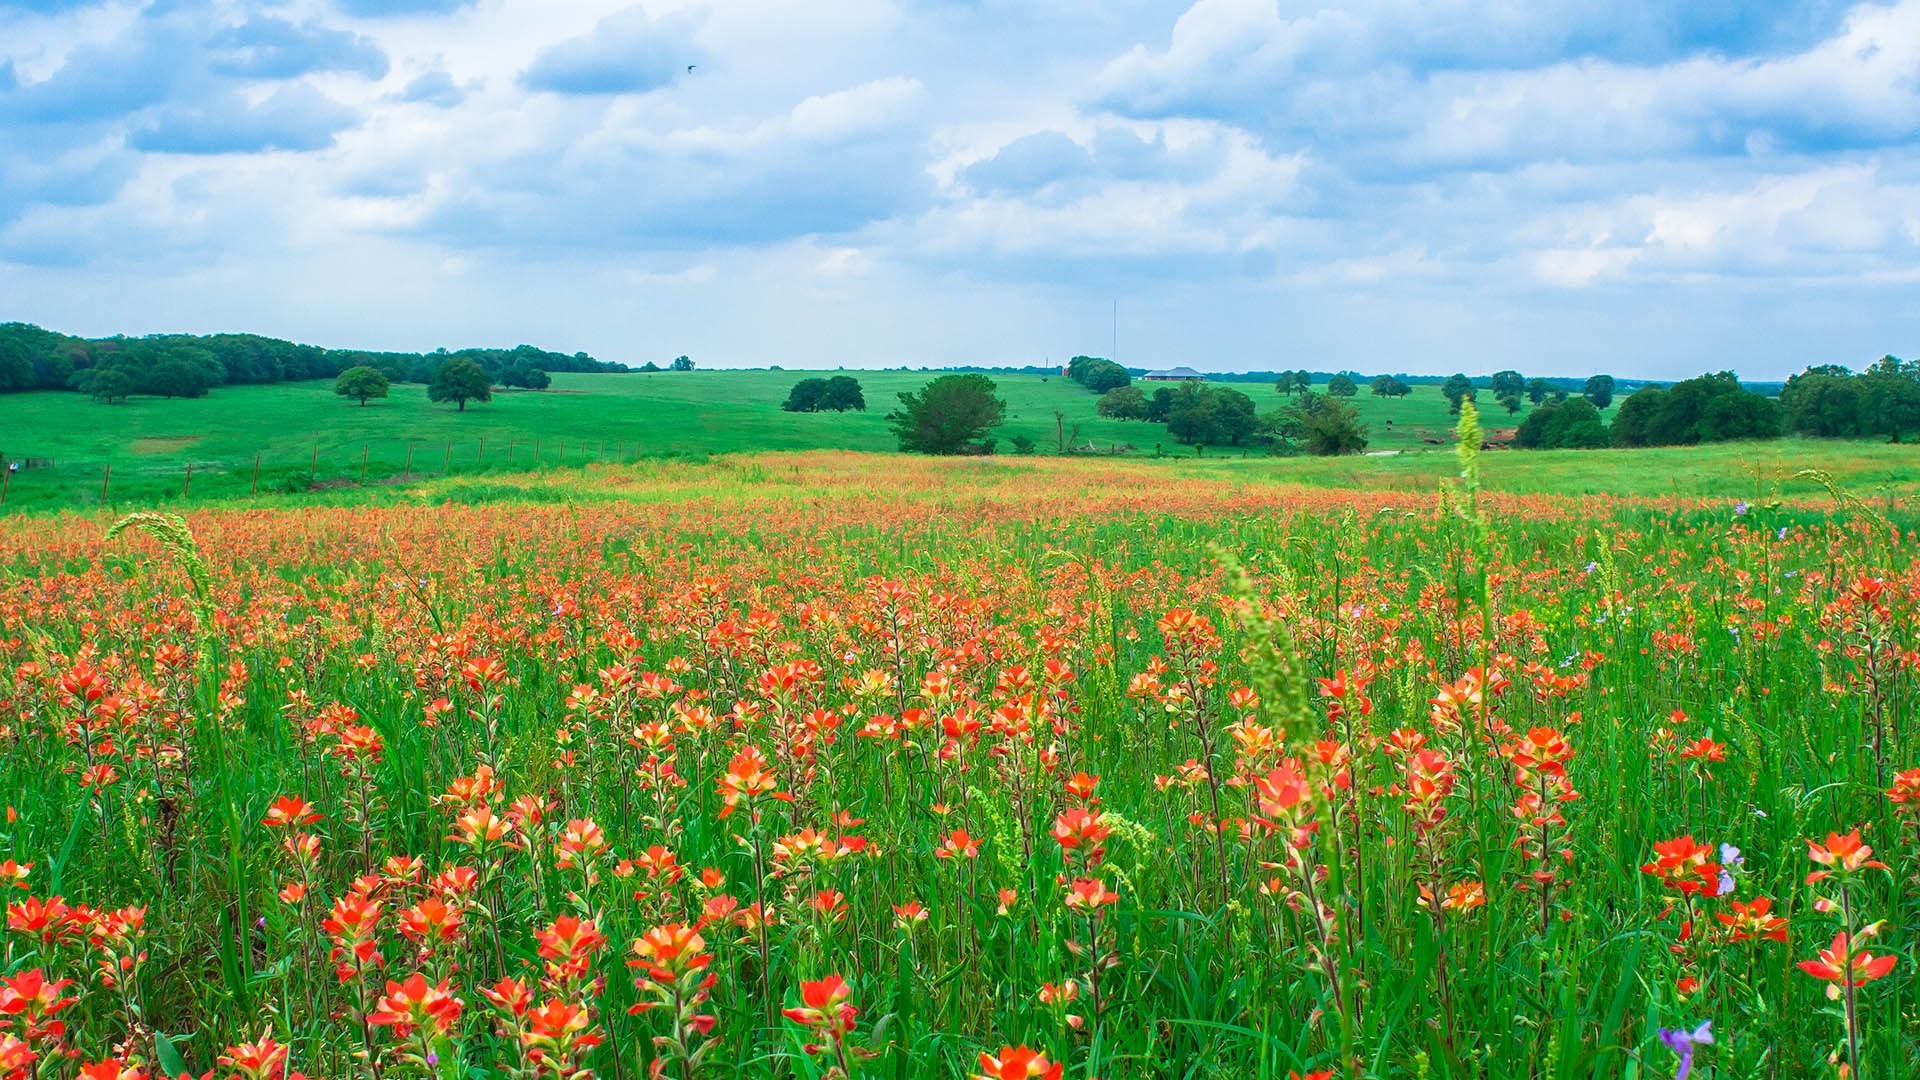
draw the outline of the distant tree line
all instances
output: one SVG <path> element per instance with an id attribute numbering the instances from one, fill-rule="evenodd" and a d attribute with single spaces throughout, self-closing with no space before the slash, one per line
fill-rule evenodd
<path id="1" fill-rule="evenodd" d="M 1151 396 L 1131 384 L 1107 391 L 1096 405 L 1097 414 L 1107 418 L 1165 424 L 1170 437 L 1185 445 L 1260 446 L 1277 453 L 1341 454 L 1358 452 L 1366 446 L 1366 427 L 1355 408 L 1334 394 L 1314 394 L 1310 388 L 1299 391 L 1299 399 L 1272 413 L 1260 414 L 1253 399 L 1238 389 L 1205 383 L 1189 382 L 1155 388 Z"/>
<path id="2" fill-rule="evenodd" d="M 0 392 L 71 389 L 113 401 L 134 393 L 173 397 L 199 397 L 218 386 L 336 378 L 353 367 L 370 367 L 394 382 L 428 383 L 451 358 L 471 361 L 498 384 L 536 389 L 546 385 L 548 372 L 625 372 L 625 366 L 597 360 L 585 353 L 564 354 L 522 345 L 512 349 L 469 349 L 423 353 L 376 352 L 325 348 L 251 334 L 161 335 L 89 339 L 66 335 L 24 323 L 0 323 Z"/>

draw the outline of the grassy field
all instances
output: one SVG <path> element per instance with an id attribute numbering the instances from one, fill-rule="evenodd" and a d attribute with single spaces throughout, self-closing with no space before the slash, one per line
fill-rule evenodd
<path id="1" fill-rule="evenodd" d="M 107 514 L 28 514 L 0 520 L 0 858 L 10 881 L 0 1054 L 169 1076 L 393 1078 L 1046 1077 L 1396 1080 L 1675 1076 L 1674 1033 L 1711 1025 L 1714 1043 L 1689 1047 L 1695 1078 L 1908 1077 L 1920 1031 L 1920 645 L 1913 509 L 1816 497 L 1733 506 L 1768 487 L 1719 448 L 1685 479 L 1694 499 L 1664 498 L 1682 456 L 1480 455 L 1486 488 L 1524 476 L 1531 491 L 1433 491 L 1453 455 L 1331 462 L 911 458 L 846 451 L 778 452 L 445 478 L 279 506 L 206 507 L 109 538 Z M 1585 482 L 1609 460 L 1659 498 L 1540 493 Z"/>
<path id="2" fill-rule="evenodd" d="M 53 463 L 13 475 L 7 505 L 13 508 L 98 504 L 104 478 L 110 501 L 127 506 L 189 493 L 201 498 L 352 484 L 370 483 L 454 473 L 500 473 L 589 461 L 827 448 L 886 451 L 895 445 L 884 418 L 900 392 L 916 389 L 933 376 L 918 372 L 858 372 L 870 408 L 862 414 L 789 414 L 778 407 L 802 372 L 698 372 L 627 375 L 555 375 L 553 389 L 538 393 L 506 391 L 463 412 L 430 403 L 419 385 L 396 385 L 390 398 L 361 407 L 333 395 L 330 382 L 223 388 L 197 400 L 138 399 L 106 407 L 74 393 L 0 394 L 0 455 Z M 1195 449 L 1174 444 L 1162 426 L 1099 419 L 1095 396 L 1065 379 L 1002 375 L 996 379 L 1008 407 L 1007 423 L 995 433 L 1004 455 L 1017 434 L 1033 439 L 1043 453 L 1057 449 L 1063 433 L 1072 444 L 1105 451 L 1131 446 L 1133 455 L 1193 456 Z M 1402 400 L 1358 396 L 1373 450 L 1418 450 L 1446 442 L 1451 419 L 1436 387 L 1420 387 Z M 1286 401 L 1266 384 L 1235 384 L 1267 411 Z M 1210 457 L 1244 456 L 1245 448 L 1212 448 Z M 1486 417 L 1489 428 L 1512 422 L 1503 411 Z"/>

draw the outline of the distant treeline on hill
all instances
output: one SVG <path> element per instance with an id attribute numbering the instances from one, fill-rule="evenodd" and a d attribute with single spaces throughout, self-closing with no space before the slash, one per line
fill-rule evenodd
<path id="1" fill-rule="evenodd" d="M 442 364 L 458 356 L 478 364 L 497 380 L 510 373 L 534 368 L 548 372 L 627 372 L 627 366 L 595 359 L 586 353 L 564 354 L 522 345 L 512 349 L 467 349 L 419 354 L 324 348 L 251 334 L 163 335 L 85 339 L 18 322 L 0 324 L 0 392 L 58 389 L 86 390 L 98 373 L 112 369 L 126 375 L 134 392 L 174 397 L 195 397 L 224 384 L 256 384 L 334 378 L 347 369 L 364 365 L 379 369 L 395 382 L 429 382 Z"/>
<path id="2" fill-rule="evenodd" d="M 984 365 L 960 365 L 933 367 L 923 365 L 916 369 L 902 366 L 891 370 L 905 371 L 978 373 L 992 375 L 1025 375 L 1058 376 L 1062 373 L 1063 365 L 988 366 Z M 1220 383 L 1274 384 L 1284 372 L 1263 370 L 1238 372 L 1204 372 L 1206 381 Z M 1588 377 L 1544 377 L 1540 380 L 1553 389 L 1571 394 L 1580 394 Z M 1325 385 L 1336 375 L 1344 375 L 1360 383 L 1369 382 L 1374 376 L 1348 370 L 1338 371 L 1305 371 L 1313 383 Z M 1445 384 L 1449 376 L 1398 373 L 1394 377 L 1408 386 L 1439 386 Z M 1669 381 L 1615 377 L 1615 385 L 1621 394 L 1647 386 L 1660 387 L 1671 385 Z M 1779 392 L 1783 383 L 1745 383 L 1756 391 L 1772 395 Z M 1474 387 L 1481 389 L 1492 389 L 1492 376 L 1472 376 Z M 1156 369 L 1139 367 L 1124 367 L 1132 377 L 1141 377 Z M 1075 359 L 1102 359 L 1095 356 Z"/>

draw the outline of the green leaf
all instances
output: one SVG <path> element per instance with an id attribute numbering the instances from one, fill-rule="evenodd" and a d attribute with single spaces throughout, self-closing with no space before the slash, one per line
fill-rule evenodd
<path id="1" fill-rule="evenodd" d="M 176 1078 L 192 1072 L 174 1042 L 175 1037 L 156 1031 L 154 1036 L 156 1062 L 163 1076 Z"/>

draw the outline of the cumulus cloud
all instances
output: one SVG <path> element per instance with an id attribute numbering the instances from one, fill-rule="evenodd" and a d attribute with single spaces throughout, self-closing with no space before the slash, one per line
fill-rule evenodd
<path id="1" fill-rule="evenodd" d="M 129 143 L 136 149 L 149 152 L 198 155 L 245 153 L 274 150 L 309 151 L 331 146 L 335 135 L 357 123 L 359 113 L 302 84 L 280 88 L 256 103 L 234 93 L 190 106 L 163 108 L 151 121 L 131 132 Z"/>
<path id="2" fill-rule="evenodd" d="M 427 104 L 442 108 L 453 108 L 465 100 L 466 93 L 445 70 L 435 69 L 421 74 L 410 80 L 397 96 L 398 100 L 409 103 Z"/>
<path id="3" fill-rule="evenodd" d="M 969 187 L 983 192 L 1010 192 L 1033 191 L 1063 180 L 1075 179 L 1089 174 L 1093 167 L 1093 156 L 1086 148 L 1063 133 L 1048 131 L 1025 135 L 1000 148 L 992 157 L 969 166 L 962 176 Z"/>
<path id="4" fill-rule="evenodd" d="M 311 22 L 300 25 L 275 17 L 253 17 L 238 25 L 219 30 L 208 39 L 213 72 L 251 78 L 287 79 L 317 71 L 348 71 L 376 80 L 385 76 L 389 67 L 385 53 L 367 37 L 343 30 L 327 28 Z"/>
<path id="5" fill-rule="evenodd" d="M 923 205 L 928 193 L 922 140 L 912 122 L 925 91 L 916 81 L 892 77 L 802 99 L 781 114 L 744 125 L 661 131 L 641 124 L 609 125 L 585 137 L 569 137 L 564 147 L 540 143 L 504 158 L 481 162 L 442 185 L 448 193 L 419 224 L 424 233 L 462 244 L 527 248 L 692 247 L 780 242 L 799 236 L 844 233 Z"/>
<path id="6" fill-rule="evenodd" d="M 521 75 L 521 84 L 531 90 L 565 94 L 593 95 L 643 93 L 671 85 L 703 58 L 693 41 L 698 22 L 692 16 L 678 15 L 655 19 L 637 5 L 602 20 L 592 32 L 563 42 L 541 53 Z"/>

